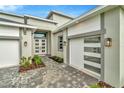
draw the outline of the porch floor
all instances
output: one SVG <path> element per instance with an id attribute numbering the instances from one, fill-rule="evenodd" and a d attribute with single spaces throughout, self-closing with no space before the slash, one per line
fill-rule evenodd
<path id="1" fill-rule="evenodd" d="M 46 67 L 41 68 L 33 70 L 31 70 L 25 73 L 18 73 L 18 67 L 13 67 L 0 69 L 0 87 L 9 88 L 22 88 L 20 87 L 27 88 L 36 88 L 34 87 L 41 88 L 83 88 L 85 86 L 94 84 L 99 81 L 98 80 L 82 72 L 67 65 L 63 63 L 60 63 L 60 64 L 52 60 L 47 57 L 42 57 L 44 64 L 45 62 Z"/>

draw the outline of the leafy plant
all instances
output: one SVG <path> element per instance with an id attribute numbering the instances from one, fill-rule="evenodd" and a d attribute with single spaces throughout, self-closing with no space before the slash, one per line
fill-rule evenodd
<path id="1" fill-rule="evenodd" d="M 88 87 L 92 88 L 103 88 L 98 84 L 100 83 L 97 83 Z"/>
<path id="2" fill-rule="evenodd" d="M 42 63 L 42 58 L 38 55 L 34 55 L 33 59 L 36 65 L 38 65 Z"/>
<path id="3" fill-rule="evenodd" d="M 30 57 L 28 57 L 28 60 L 31 65 L 32 63 L 32 58 Z"/>
<path id="4" fill-rule="evenodd" d="M 27 58 L 26 57 L 22 57 L 20 62 L 20 66 L 22 66 L 26 68 L 26 67 L 30 66 L 31 62 L 31 57 Z"/>

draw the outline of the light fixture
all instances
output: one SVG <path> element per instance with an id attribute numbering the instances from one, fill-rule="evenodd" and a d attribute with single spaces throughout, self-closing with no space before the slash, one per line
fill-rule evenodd
<path id="1" fill-rule="evenodd" d="M 27 41 L 25 41 L 24 44 L 25 48 L 27 45 Z"/>
<path id="2" fill-rule="evenodd" d="M 111 47 L 112 45 L 112 38 L 106 38 L 105 41 L 105 46 L 107 47 Z"/>
<path id="3" fill-rule="evenodd" d="M 63 46 L 66 46 L 66 43 L 68 42 L 64 41 L 63 42 Z"/>

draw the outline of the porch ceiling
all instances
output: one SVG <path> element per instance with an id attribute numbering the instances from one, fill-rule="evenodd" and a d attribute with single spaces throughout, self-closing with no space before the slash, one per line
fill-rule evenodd
<path id="1" fill-rule="evenodd" d="M 35 32 L 52 32 L 50 30 L 40 29 L 36 29 Z"/>

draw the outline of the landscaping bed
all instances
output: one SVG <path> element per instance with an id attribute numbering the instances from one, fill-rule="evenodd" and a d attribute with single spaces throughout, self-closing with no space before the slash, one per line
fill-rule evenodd
<path id="1" fill-rule="evenodd" d="M 63 58 L 56 56 L 50 56 L 49 58 L 59 63 L 63 63 Z"/>
<path id="2" fill-rule="evenodd" d="M 29 70 L 36 69 L 36 68 L 45 67 L 45 65 L 42 61 L 42 58 L 40 56 L 36 55 L 32 58 L 31 57 L 27 57 L 29 58 L 23 57 L 21 59 L 19 68 L 19 72 L 25 72 Z"/>
<path id="3" fill-rule="evenodd" d="M 91 88 L 113 88 L 113 87 L 106 83 L 102 81 L 100 81 L 94 85 L 88 86 Z"/>

